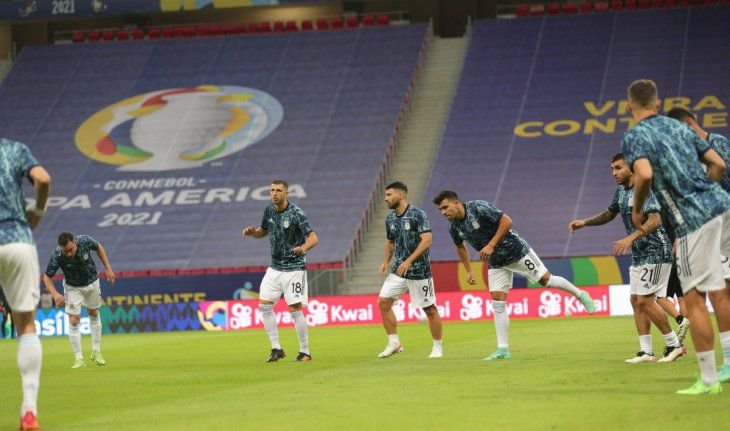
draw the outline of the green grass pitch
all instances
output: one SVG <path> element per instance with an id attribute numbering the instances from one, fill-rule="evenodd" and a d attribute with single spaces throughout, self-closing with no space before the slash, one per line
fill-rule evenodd
<path id="1" fill-rule="evenodd" d="M 639 350 L 632 318 L 604 318 L 511 321 L 512 360 L 492 362 L 481 361 L 496 347 L 492 321 L 448 323 L 444 326 L 444 359 L 427 359 L 431 343 L 426 323 L 401 325 L 399 331 L 406 352 L 384 360 L 376 357 L 387 341 L 380 326 L 311 328 L 312 363 L 293 363 L 298 346 L 293 328 L 279 331 L 287 357 L 278 363 L 267 364 L 269 343 L 263 330 L 236 332 L 193 332 L 117 335 L 104 335 L 103 349 L 108 365 L 100 368 L 89 361 L 90 337 L 82 338 L 88 369 L 72 370 L 73 355 L 66 337 L 43 339 L 44 359 L 40 398 L 40 424 L 44 430 L 260 430 L 270 428 L 288 430 L 442 430 L 519 429 L 532 430 L 725 429 L 730 423 L 730 384 L 720 396 L 675 396 L 675 391 L 692 385 L 698 370 L 693 352 L 674 363 L 629 365 L 622 362 Z M 20 400 L 19 375 L 15 366 L 16 342 L 0 339 L 0 430 L 16 429 Z M 655 353 L 661 354 L 663 339 L 653 330 Z"/>

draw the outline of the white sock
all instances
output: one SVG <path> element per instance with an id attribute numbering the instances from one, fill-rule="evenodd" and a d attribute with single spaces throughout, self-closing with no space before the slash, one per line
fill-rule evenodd
<path id="1" fill-rule="evenodd" d="M 442 349 L 442 340 L 435 340 L 434 338 L 433 343 L 433 347 L 435 348 Z"/>
<path id="2" fill-rule="evenodd" d="M 308 344 L 308 328 L 306 319 L 301 310 L 291 313 L 291 316 L 294 322 L 295 329 L 299 340 L 299 352 L 303 353 L 310 354 Z"/>
<path id="3" fill-rule="evenodd" d="M 281 349 L 278 333 L 276 317 L 273 311 L 273 305 L 260 305 L 259 307 L 262 313 L 262 319 L 264 326 L 264 328 L 269 338 L 271 343 L 272 349 Z"/>
<path id="4" fill-rule="evenodd" d="M 696 352 L 697 359 L 699 364 L 702 382 L 707 386 L 714 385 L 717 381 L 717 376 L 715 356 L 714 349 L 709 351 L 701 352 Z"/>
<path id="5" fill-rule="evenodd" d="M 94 317 L 93 316 L 89 316 L 90 321 L 90 325 L 92 345 L 92 351 L 100 351 L 101 336 L 102 330 L 102 326 L 101 321 L 98 315 Z"/>
<path id="6" fill-rule="evenodd" d="M 666 334 L 662 334 L 667 346 L 675 347 L 679 347 L 680 343 L 676 334 L 672 329 L 670 332 Z"/>
<path id="7" fill-rule="evenodd" d="M 81 343 L 80 324 L 75 325 L 70 323 L 69 328 L 69 338 L 73 351 L 75 355 L 76 359 L 82 359 L 83 357 L 81 349 Z"/>
<path id="8" fill-rule="evenodd" d="M 653 354 L 652 339 L 651 335 L 639 335 L 639 338 L 640 348 L 643 352 L 651 355 Z"/>
<path id="9" fill-rule="evenodd" d="M 546 285 L 547 287 L 551 287 L 559 289 L 567 292 L 572 294 L 577 297 L 580 293 L 580 290 L 566 279 L 562 277 L 554 275 L 551 276 Z"/>
<path id="10" fill-rule="evenodd" d="M 37 398 L 40 380 L 40 375 L 42 363 L 42 349 L 39 337 L 35 334 L 25 334 L 18 338 L 19 343 L 17 355 L 17 362 L 21 375 L 23 399 L 21 410 L 21 417 L 30 409 L 37 417 Z"/>
<path id="11" fill-rule="evenodd" d="M 497 342 L 498 348 L 508 348 L 509 316 L 506 310 L 506 301 L 492 301 L 492 308 L 494 312 L 494 319 L 497 338 Z"/>
<path id="12" fill-rule="evenodd" d="M 388 335 L 389 343 L 399 345 L 400 343 L 398 334 L 390 334 Z"/>
<path id="13" fill-rule="evenodd" d="M 725 365 L 730 365 L 730 331 L 720 332 L 719 335 L 721 344 L 723 352 L 724 362 Z"/>

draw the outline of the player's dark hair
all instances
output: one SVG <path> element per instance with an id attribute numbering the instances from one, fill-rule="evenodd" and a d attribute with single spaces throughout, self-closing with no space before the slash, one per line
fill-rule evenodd
<path id="1" fill-rule="evenodd" d="M 624 154 L 621 152 L 619 152 L 612 157 L 611 163 L 614 163 L 618 161 L 619 160 L 625 160 Z"/>
<path id="2" fill-rule="evenodd" d="M 279 179 L 272 181 L 272 184 L 282 185 L 284 188 L 288 190 L 288 184 L 285 180 Z"/>
<path id="3" fill-rule="evenodd" d="M 656 101 L 658 97 L 658 90 L 656 85 L 652 80 L 642 79 L 633 82 L 628 89 L 628 97 L 630 101 L 636 103 L 644 108 L 650 108 Z"/>
<path id="4" fill-rule="evenodd" d="M 385 190 L 392 189 L 399 190 L 407 193 L 408 191 L 407 185 L 402 182 L 398 181 L 394 181 L 390 183 L 385 187 Z"/>
<path id="5" fill-rule="evenodd" d="M 449 190 L 444 190 L 440 192 L 433 198 L 432 202 L 436 205 L 440 205 L 442 201 L 447 199 L 452 201 L 456 201 L 460 200 L 456 192 Z"/>
<path id="6" fill-rule="evenodd" d="M 675 107 L 666 113 L 667 117 L 672 118 L 679 121 L 684 122 L 689 118 L 696 120 L 695 116 L 691 112 L 684 108 L 679 107 Z"/>
<path id="7" fill-rule="evenodd" d="M 70 242 L 74 240 L 74 236 L 72 233 L 68 232 L 63 232 L 59 235 L 58 240 L 58 245 L 63 247 L 64 246 L 65 246 Z"/>

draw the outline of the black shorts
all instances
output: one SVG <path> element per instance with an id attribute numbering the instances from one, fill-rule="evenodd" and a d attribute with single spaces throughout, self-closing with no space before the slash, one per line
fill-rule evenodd
<path id="1" fill-rule="evenodd" d="M 678 298 L 683 296 L 681 285 L 678 277 L 677 270 L 677 266 L 675 261 L 672 265 L 667 287 L 667 298 L 671 298 L 676 295 Z"/>

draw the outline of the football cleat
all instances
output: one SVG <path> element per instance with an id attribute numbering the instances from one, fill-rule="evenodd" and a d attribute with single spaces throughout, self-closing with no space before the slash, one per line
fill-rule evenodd
<path id="1" fill-rule="evenodd" d="M 275 362 L 285 357 L 286 355 L 283 349 L 271 349 L 271 353 L 269 357 L 266 361 L 267 362 Z"/>
<path id="2" fill-rule="evenodd" d="M 676 394 L 689 395 L 718 394 L 722 392 L 722 387 L 719 381 L 715 382 L 715 385 L 707 386 L 698 378 L 696 382 L 690 387 L 686 389 L 677 391 Z"/>
<path id="3" fill-rule="evenodd" d="M 403 351 L 403 345 L 401 344 L 388 343 L 386 347 L 383 352 L 382 352 L 377 356 L 380 358 L 387 358 L 397 353 L 402 353 Z"/>
<path id="4" fill-rule="evenodd" d="M 438 347 L 434 346 L 429 356 L 429 358 L 439 358 L 443 357 L 443 351 L 441 347 Z"/>
<path id="5" fill-rule="evenodd" d="M 83 357 L 78 359 L 77 358 L 71 368 L 73 369 L 84 368 L 86 367 Z"/>
<path id="6" fill-rule="evenodd" d="M 21 419 L 20 417 L 20 425 L 19 430 L 40 430 L 36 416 L 32 411 L 27 411 Z"/>
<path id="7" fill-rule="evenodd" d="M 585 308 L 586 310 L 589 314 L 593 314 L 595 311 L 595 304 L 593 300 L 587 291 L 582 290 L 579 294 L 578 298 Z"/>
<path id="8" fill-rule="evenodd" d="M 312 358 L 311 354 L 300 352 L 299 352 L 295 360 L 295 361 L 304 362 L 310 361 L 313 359 Z"/>
<path id="9" fill-rule="evenodd" d="M 664 357 L 660 359 L 656 362 L 672 362 L 682 356 L 686 354 L 686 350 L 685 347 L 681 345 L 677 347 L 671 346 L 666 346 L 664 350 Z"/>
<path id="10" fill-rule="evenodd" d="M 633 364 L 645 362 L 656 362 L 657 358 L 652 354 L 646 353 L 642 351 L 639 351 L 636 355 L 636 356 L 625 360 L 624 362 Z"/>
<path id="11" fill-rule="evenodd" d="M 100 366 L 106 365 L 106 362 L 101 352 L 99 351 L 92 351 L 90 357 L 92 361 L 97 363 Z"/>
<path id="12" fill-rule="evenodd" d="M 690 322 L 688 318 L 685 317 L 682 319 L 682 323 L 678 325 L 677 330 L 677 336 L 681 344 L 682 343 L 683 343 L 689 328 L 690 324 Z"/>
<path id="13" fill-rule="evenodd" d="M 717 377 L 719 382 L 723 383 L 730 382 L 730 364 L 724 364 L 723 367 L 718 370 L 718 372 Z"/>
<path id="14" fill-rule="evenodd" d="M 482 360 L 489 361 L 501 359 L 510 359 L 513 357 L 508 349 L 509 348 L 498 348 L 497 350 L 487 357 Z"/>

